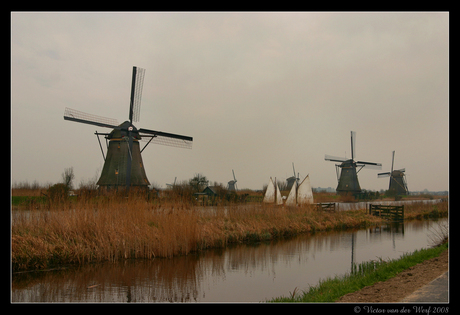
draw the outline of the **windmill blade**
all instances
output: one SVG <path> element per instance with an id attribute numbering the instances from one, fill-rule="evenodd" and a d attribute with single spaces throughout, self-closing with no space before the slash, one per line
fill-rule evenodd
<path id="1" fill-rule="evenodd" d="M 234 179 L 235 184 L 237 182 L 234 172 L 233 168 L 232 170 L 233 175 Z"/>
<path id="2" fill-rule="evenodd" d="M 336 170 L 337 180 L 339 183 L 339 174 L 340 164 L 335 164 Z"/>
<path id="3" fill-rule="evenodd" d="M 193 142 L 193 137 L 169 133 L 159 131 L 151 130 L 143 128 L 141 128 L 137 131 L 140 133 L 157 136 L 159 136 L 177 139 Z"/>
<path id="4" fill-rule="evenodd" d="M 192 147 L 193 138 L 192 137 L 174 134 L 158 131 L 151 130 L 140 128 L 138 131 L 141 136 L 153 136 L 152 142 L 158 144 L 170 146 L 175 147 L 191 149 Z"/>
<path id="5" fill-rule="evenodd" d="M 329 155 L 325 155 L 325 160 L 329 161 L 340 162 L 344 162 L 348 160 L 347 158 L 338 157 Z"/>
<path id="6" fill-rule="evenodd" d="M 380 163 L 367 162 L 361 161 L 356 161 L 356 164 L 362 166 L 360 165 L 367 167 L 365 168 L 380 170 L 382 168 L 382 164 Z"/>
<path id="7" fill-rule="evenodd" d="M 356 155 L 355 147 L 356 139 L 356 133 L 357 132 L 351 131 L 351 159 L 354 160 L 354 158 Z"/>
<path id="8" fill-rule="evenodd" d="M 370 162 L 360 161 L 356 161 L 357 164 L 363 164 L 367 166 L 371 166 L 382 167 L 382 164 L 380 163 Z"/>
<path id="9" fill-rule="evenodd" d="M 130 122 L 138 122 L 140 118 L 140 109 L 142 93 L 144 77 L 145 73 L 145 69 L 134 66 L 133 68 L 132 81 L 131 94 L 130 103 L 129 118 Z"/>
<path id="10" fill-rule="evenodd" d="M 64 116 L 64 120 L 68 120 L 97 126 L 115 129 L 121 129 L 117 120 L 115 119 L 94 115 L 68 108 L 65 108 Z"/>
<path id="11" fill-rule="evenodd" d="M 393 172 L 394 161 L 395 151 L 393 151 L 392 154 L 392 160 L 391 173 Z"/>
<path id="12" fill-rule="evenodd" d="M 176 181 L 177 177 L 175 177 L 175 179 L 173 183 L 174 184 L 170 184 L 166 183 L 166 186 L 173 187 L 175 186 Z"/>
<path id="13" fill-rule="evenodd" d="M 377 176 L 378 174 L 378 178 L 388 177 L 392 174 L 390 172 L 387 172 L 383 173 L 378 173 Z"/>

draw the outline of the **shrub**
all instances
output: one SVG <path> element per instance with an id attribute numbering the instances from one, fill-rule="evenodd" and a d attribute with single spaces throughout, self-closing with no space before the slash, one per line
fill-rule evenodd
<path id="1" fill-rule="evenodd" d="M 69 187 L 61 182 L 50 187 L 47 192 L 48 197 L 50 201 L 51 202 L 55 203 L 56 202 L 61 202 L 66 200 L 68 196 L 69 191 Z"/>

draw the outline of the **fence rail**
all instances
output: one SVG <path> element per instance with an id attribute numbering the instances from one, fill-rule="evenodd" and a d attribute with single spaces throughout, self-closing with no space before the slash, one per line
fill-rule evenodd
<path id="1" fill-rule="evenodd" d="M 395 221 L 403 221 L 404 219 L 404 205 L 399 206 L 387 205 L 381 205 L 369 204 L 369 214 L 376 216 L 378 216 Z"/>
<path id="2" fill-rule="evenodd" d="M 336 210 L 336 203 L 318 203 L 316 204 L 317 210 L 324 211 L 328 211 L 335 212 Z"/>

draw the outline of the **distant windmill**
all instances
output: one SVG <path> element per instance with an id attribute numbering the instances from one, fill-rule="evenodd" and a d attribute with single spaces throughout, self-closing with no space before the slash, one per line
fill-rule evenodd
<path id="1" fill-rule="evenodd" d="M 176 187 L 175 186 L 177 177 L 175 177 L 175 179 L 173 183 L 174 184 L 166 184 L 166 186 L 168 186 L 172 188 Z"/>
<path id="2" fill-rule="evenodd" d="M 337 193 L 346 195 L 360 193 L 361 190 L 358 179 L 357 174 L 363 167 L 368 166 L 366 168 L 381 169 L 382 165 L 381 163 L 377 163 L 360 161 L 354 161 L 355 149 L 355 143 L 356 133 L 353 131 L 351 131 L 351 159 L 326 155 L 324 160 L 336 162 L 341 162 L 341 164 L 336 164 L 336 169 L 338 181 L 338 185 L 336 189 Z M 338 169 L 341 168 L 340 177 L 339 176 Z"/>
<path id="3" fill-rule="evenodd" d="M 408 194 L 408 190 L 405 179 L 405 168 L 397 170 L 393 170 L 394 162 L 395 151 L 393 151 L 392 154 L 392 161 L 391 172 L 378 173 L 378 177 L 380 178 L 385 177 L 390 177 L 389 190 L 396 193 L 398 195 L 406 195 Z"/>
<path id="4" fill-rule="evenodd" d="M 112 188 L 122 186 L 128 189 L 132 186 L 139 186 L 147 188 L 149 184 L 145 171 L 141 153 L 150 142 L 171 146 L 191 149 L 193 138 L 191 137 L 146 129 L 142 128 L 138 129 L 133 125 L 133 121 L 138 123 L 140 116 L 140 107 L 145 69 L 133 67 L 129 113 L 129 121 L 126 121 L 119 125 L 116 120 L 99 116 L 87 114 L 73 109 L 66 108 L 63 119 L 113 129 L 110 133 L 95 133 L 99 139 L 99 135 L 104 135 L 109 142 L 107 146 L 107 154 L 103 157 L 105 162 L 99 179 L 96 185 Z M 144 147 L 140 151 L 139 141 L 142 137 L 150 137 L 150 139 Z"/>
<path id="5" fill-rule="evenodd" d="M 299 174 L 298 172 L 296 177 L 295 167 L 294 169 L 294 163 L 292 163 L 293 169 L 293 176 L 286 179 L 287 183 L 287 190 L 290 190 L 295 181 L 296 185 L 297 183 L 297 187 L 299 184 L 299 179 L 300 181 Z"/>
<path id="6" fill-rule="evenodd" d="M 227 187 L 228 190 L 231 191 L 237 191 L 237 187 L 236 182 L 237 182 L 233 169 L 232 170 L 234 180 L 229 181 Z"/>

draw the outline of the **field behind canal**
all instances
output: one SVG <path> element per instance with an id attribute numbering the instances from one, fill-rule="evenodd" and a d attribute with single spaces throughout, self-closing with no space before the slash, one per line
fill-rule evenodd
<path id="1" fill-rule="evenodd" d="M 39 205 L 26 210 L 15 210 L 12 216 L 11 230 L 12 258 L 12 271 L 52 268 L 64 264 L 79 264 L 137 258 L 170 257 L 208 248 L 224 247 L 228 244 L 242 242 L 256 242 L 305 233 L 312 233 L 319 231 L 358 228 L 380 224 L 382 219 L 368 215 L 366 210 L 346 211 L 331 213 L 317 211 L 313 206 L 301 207 L 288 207 L 257 204 L 208 207 L 199 207 L 180 202 L 156 203 L 135 196 L 125 197 L 113 195 L 94 198 L 83 198 L 61 203 L 44 209 Z M 412 205 L 406 207 L 405 217 L 420 219 L 431 216 L 447 216 L 449 203 L 443 202 L 435 205 Z"/>

